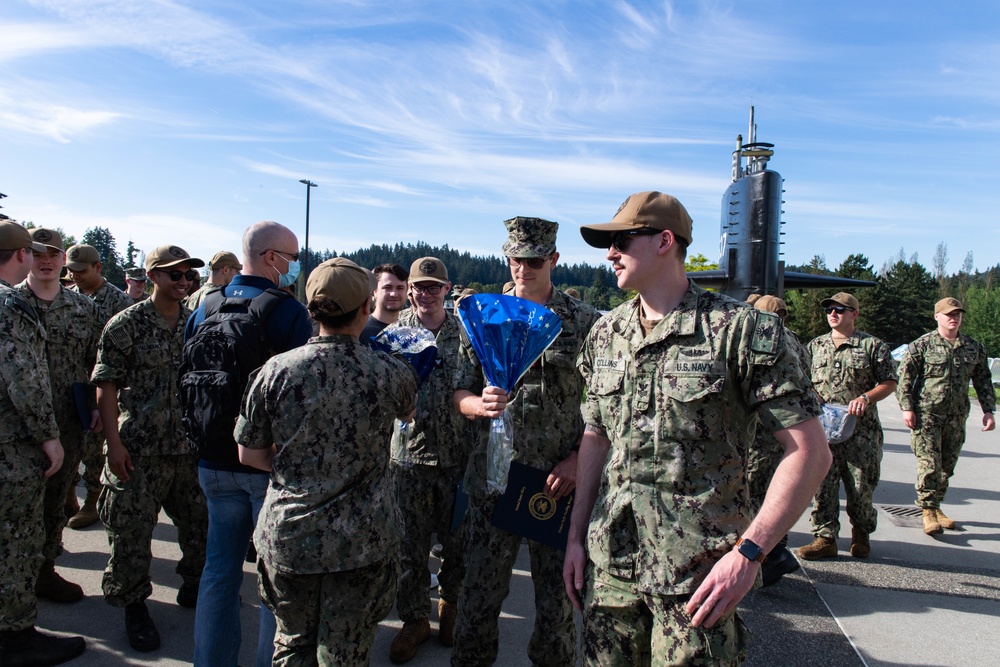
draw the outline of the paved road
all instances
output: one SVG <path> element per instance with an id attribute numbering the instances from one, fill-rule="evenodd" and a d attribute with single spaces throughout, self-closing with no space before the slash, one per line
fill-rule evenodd
<path id="1" fill-rule="evenodd" d="M 905 516 L 913 506 L 915 461 L 908 447 L 909 435 L 893 398 L 880 406 L 886 438 L 881 482 L 876 494 L 880 526 L 873 537 L 871 558 L 862 562 L 847 555 L 850 525 L 843 527 L 839 558 L 809 564 L 774 587 L 750 593 L 740 609 L 755 635 L 747 665 L 775 666 L 899 666 L 996 665 L 1000 629 L 1000 434 L 980 432 L 981 413 L 975 406 L 969 421 L 969 436 L 945 508 L 963 529 L 934 538 L 923 535 L 919 518 Z M 89 650 L 73 665 L 181 665 L 191 663 L 193 612 L 173 603 L 180 580 L 173 570 L 177 558 L 176 531 L 164 515 L 154 537 L 153 595 L 149 607 L 165 641 L 162 649 L 151 654 L 136 654 L 127 646 L 121 610 L 108 607 L 100 596 L 101 571 L 106 562 L 107 542 L 100 524 L 83 531 L 65 531 L 66 554 L 57 563 L 64 576 L 83 585 L 87 598 L 71 606 L 40 602 L 39 625 L 53 631 L 85 634 Z M 526 552 L 520 555 L 501 623 L 500 666 L 529 665 L 524 652 L 533 622 L 533 598 Z M 243 596 L 243 666 L 253 665 L 257 612 L 253 569 L 247 565 Z M 394 614 L 381 623 L 371 664 L 388 665 L 388 645 L 400 625 Z M 432 638 L 410 664 L 416 667 L 447 664 L 449 652 Z M 810 541 L 808 512 L 795 526 L 789 540 L 794 548 Z"/>

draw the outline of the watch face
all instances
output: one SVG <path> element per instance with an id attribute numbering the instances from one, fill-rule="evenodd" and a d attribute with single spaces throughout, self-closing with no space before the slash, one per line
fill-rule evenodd
<path id="1" fill-rule="evenodd" d="M 751 560 L 758 560 L 762 553 L 762 549 L 757 545 L 751 541 L 747 540 L 741 540 L 739 547 L 739 551 L 742 555 Z"/>

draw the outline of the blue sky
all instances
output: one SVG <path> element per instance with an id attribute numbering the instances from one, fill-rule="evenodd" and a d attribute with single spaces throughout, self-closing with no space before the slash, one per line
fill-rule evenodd
<path id="1" fill-rule="evenodd" d="M 374 243 L 425 242 L 483 254 L 498 254 L 505 236 L 501 220 L 520 214 L 559 221 L 561 261 L 601 263 L 604 255 L 581 242 L 578 225 L 607 221 L 630 192 L 657 189 L 679 196 L 695 219 L 693 252 L 718 257 L 720 202 L 729 181 L 736 134 L 746 134 L 750 104 L 756 107 L 758 140 L 777 144 L 771 167 L 785 177 L 785 262 L 799 264 L 819 253 L 833 268 L 854 251 L 866 254 L 877 269 L 903 249 L 930 269 L 938 243 L 947 243 L 950 273 L 958 270 L 970 251 L 980 271 L 999 262 L 996 195 L 1000 190 L 1000 6 L 991 3 L 855 2 L 456 2 L 297 0 L 6 0 L 0 25 L 0 189 L 6 214 L 81 235 L 88 226 L 108 226 L 123 249 L 129 238 L 144 249 L 171 242 L 207 259 L 220 248 L 238 251 L 241 233 L 253 221 L 272 218 L 291 227 L 303 240 L 306 178 L 313 180 L 310 246 L 347 252 Z"/>

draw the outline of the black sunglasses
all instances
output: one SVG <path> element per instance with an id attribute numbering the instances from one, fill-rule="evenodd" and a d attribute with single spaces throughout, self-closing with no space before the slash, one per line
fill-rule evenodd
<path id="1" fill-rule="evenodd" d="M 614 233 L 611 237 L 611 247 L 615 248 L 618 252 L 626 252 L 634 237 L 639 236 L 648 236 L 660 234 L 662 230 L 647 228 L 641 228 L 635 230 L 625 231 Z"/>
<path id="2" fill-rule="evenodd" d="M 508 257 L 508 265 L 513 268 L 517 266 L 526 266 L 533 270 L 538 270 L 542 269 L 546 262 L 550 260 L 551 256 L 539 257 L 526 258 Z"/>
<path id="3" fill-rule="evenodd" d="M 265 255 L 268 252 L 274 252 L 282 256 L 286 255 L 291 258 L 291 261 L 299 261 L 299 253 L 294 253 L 294 254 L 274 249 L 267 249 L 258 254 L 261 256 Z"/>
<path id="4" fill-rule="evenodd" d="M 176 282 L 180 281 L 182 277 L 189 281 L 193 281 L 199 276 L 198 271 L 194 269 L 190 269 L 185 272 L 178 270 L 153 269 L 154 270 L 167 275 L 171 281 Z"/>
<path id="5" fill-rule="evenodd" d="M 830 314 L 834 312 L 838 314 L 842 314 L 846 311 L 853 310 L 853 309 L 843 306 L 828 306 L 824 308 L 824 309 L 827 314 Z"/>

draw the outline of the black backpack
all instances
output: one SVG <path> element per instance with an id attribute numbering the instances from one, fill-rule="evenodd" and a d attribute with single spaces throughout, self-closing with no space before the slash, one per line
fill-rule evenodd
<path id="1" fill-rule="evenodd" d="M 221 286 L 208 292 L 203 301 L 204 317 L 183 347 L 179 378 L 179 387 L 183 424 L 188 438 L 196 447 L 200 458 L 219 464 L 239 467 L 238 450 L 233 433 L 244 392 L 252 376 L 273 353 L 267 342 L 263 323 L 280 303 L 292 295 L 272 287 L 252 298 L 226 297 Z"/>

